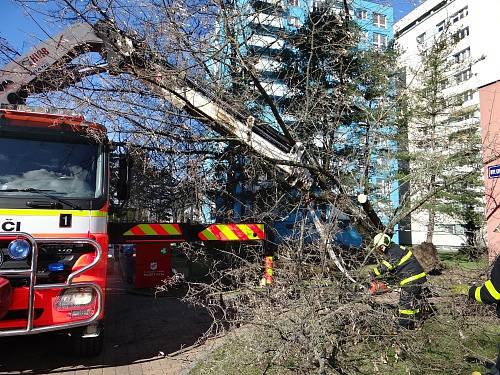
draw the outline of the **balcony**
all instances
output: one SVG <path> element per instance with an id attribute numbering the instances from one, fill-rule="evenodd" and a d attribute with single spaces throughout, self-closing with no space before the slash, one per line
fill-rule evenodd
<path id="1" fill-rule="evenodd" d="M 264 13 L 258 13 L 253 15 L 248 18 L 249 22 L 255 25 L 261 26 L 265 28 L 283 29 L 285 21 L 282 16 L 268 14 Z"/>
<path id="2" fill-rule="evenodd" d="M 283 0 L 252 0 L 251 3 L 252 6 L 256 11 L 268 14 L 280 14 L 284 13 L 285 9 L 285 5 Z"/>
<path id="3" fill-rule="evenodd" d="M 285 44 L 284 40 L 276 37 L 264 35 L 260 35 L 256 34 L 251 36 L 247 41 L 247 45 L 251 47 L 256 47 L 262 49 L 270 49 L 279 50 L 283 49 Z"/>

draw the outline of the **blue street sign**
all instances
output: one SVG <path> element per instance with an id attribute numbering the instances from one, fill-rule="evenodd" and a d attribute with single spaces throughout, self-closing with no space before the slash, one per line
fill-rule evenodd
<path id="1" fill-rule="evenodd" d="M 495 165 L 493 166 L 488 166 L 488 177 L 491 179 L 496 178 L 500 178 L 500 165 Z"/>

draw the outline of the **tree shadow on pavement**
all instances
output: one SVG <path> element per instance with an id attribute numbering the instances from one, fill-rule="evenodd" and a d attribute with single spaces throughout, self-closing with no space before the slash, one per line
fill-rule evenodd
<path id="1" fill-rule="evenodd" d="M 56 371 L 64 372 L 92 368 L 123 366 L 156 358 L 175 352 L 182 348 L 193 345 L 211 326 L 211 317 L 203 310 L 192 307 L 172 296 L 157 297 L 125 293 L 124 289 L 108 292 L 106 305 L 105 340 L 103 352 L 97 358 L 80 358 L 68 355 L 65 346 L 64 336 L 53 333 L 19 337 L 0 338 L 0 372 L 46 373 Z"/>

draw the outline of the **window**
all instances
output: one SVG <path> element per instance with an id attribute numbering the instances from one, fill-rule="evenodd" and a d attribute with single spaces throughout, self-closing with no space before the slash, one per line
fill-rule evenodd
<path id="1" fill-rule="evenodd" d="M 368 19 L 368 12 L 365 10 L 361 9 L 356 12 L 357 19 L 358 18 L 364 20 Z"/>
<path id="2" fill-rule="evenodd" d="M 386 195 L 386 196 L 391 194 L 391 181 L 387 179 L 379 178 L 377 178 L 375 184 L 377 190 L 379 194 Z"/>
<path id="3" fill-rule="evenodd" d="M 299 5 L 299 0 L 288 0 L 288 5 L 296 7 L 300 6 Z"/>
<path id="4" fill-rule="evenodd" d="M 464 102 L 466 102 L 473 99 L 473 94 L 474 94 L 473 90 L 468 90 L 460 94 L 463 101 Z"/>
<path id="5" fill-rule="evenodd" d="M 296 28 L 300 28 L 301 24 L 300 18 L 291 16 L 289 18 L 289 24 L 294 27 Z"/>
<path id="6" fill-rule="evenodd" d="M 468 80 L 472 77 L 472 73 L 471 68 L 467 68 L 469 69 L 464 70 L 459 73 L 455 75 L 456 84 L 460 84 L 460 83 Z"/>
<path id="7" fill-rule="evenodd" d="M 469 28 L 468 26 L 460 30 L 453 35 L 453 38 L 455 42 L 458 42 L 468 36 L 469 36 Z"/>
<path id="8" fill-rule="evenodd" d="M 445 26 L 445 21 L 444 21 L 440 22 L 440 23 L 436 25 L 437 31 L 440 32 L 444 30 Z"/>
<path id="9" fill-rule="evenodd" d="M 386 47 L 388 43 L 388 37 L 385 35 L 377 33 L 373 33 L 373 45 L 379 47 Z"/>
<path id="10" fill-rule="evenodd" d="M 386 28 L 386 16 L 382 14 L 377 13 L 373 13 L 373 24 L 378 27 L 382 28 Z"/>
<path id="11" fill-rule="evenodd" d="M 464 233 L 464 228 L 462 225 L 458 224 L 436 224 L 435 227 L 435 232 L 437 233 L 441 233 L 459 235 L 463 235 Z"/>
<path id="12" fill-rule="evenodd" d="M 462 63 L 467 60 L 470 56 L 470 47 L 467 47 L 467 48 L 461 51 L 454 55 L 453 55 L 455 64 L 456 63 Z"/>
<path id="13" fill-rule="evenodd" d="M 422 44 L 424 42 L 426 34 L 425 33 L 425 32 L 421 34 L 416 38 L 416 40 L 418 44 Z"/>
<path id="14" fill-rule="evenodd" d="M 31 195 L 35 193 L 29 191 L 13 192 L 7 192 L 8 189 L 36 189 L 44 191 L 50 191 L 51 195 L 67 198 L 81 198 L 90 199 L 102 195 L 102 152 L 99 146 L 83 138 L 76 138 L 74 142 L 55 139 L 36 140 L 14 136 L 0 139 L 0 158 L 2 162 L 2 169 L 0 173 L 0 192 L 2 196 L 9 195 Z"/>
<path id="15" fill-rule="evenodd" d="M 452 23 L 454 24 L 468 15 L 468 7 L 465 7 L 459 11 L 451 16 L 450 18 Z"/>

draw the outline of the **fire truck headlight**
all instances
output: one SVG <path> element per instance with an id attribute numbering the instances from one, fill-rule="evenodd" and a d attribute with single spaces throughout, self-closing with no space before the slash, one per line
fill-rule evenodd
<path id="1" fill-rule="evenodd" d="M 96 295 L 92 288 L 70 288 L 72 289 L 67 289 L 62 292 L 57 299 L 56 304 L 57 309 L 66 309 L 70 308 L 86 306 L 90 304 L 94 301 Z"/>
<path id="2" fill-rule="evenodd" d="M 11 258 L 15 260 L 19 260 L 26 259 L 28 256 L 31 250 L 31 246 L 29 242 L 25 240 L 19 239 L 18 239 L 9 243 L 8 248 L 8 254 Z"/>

